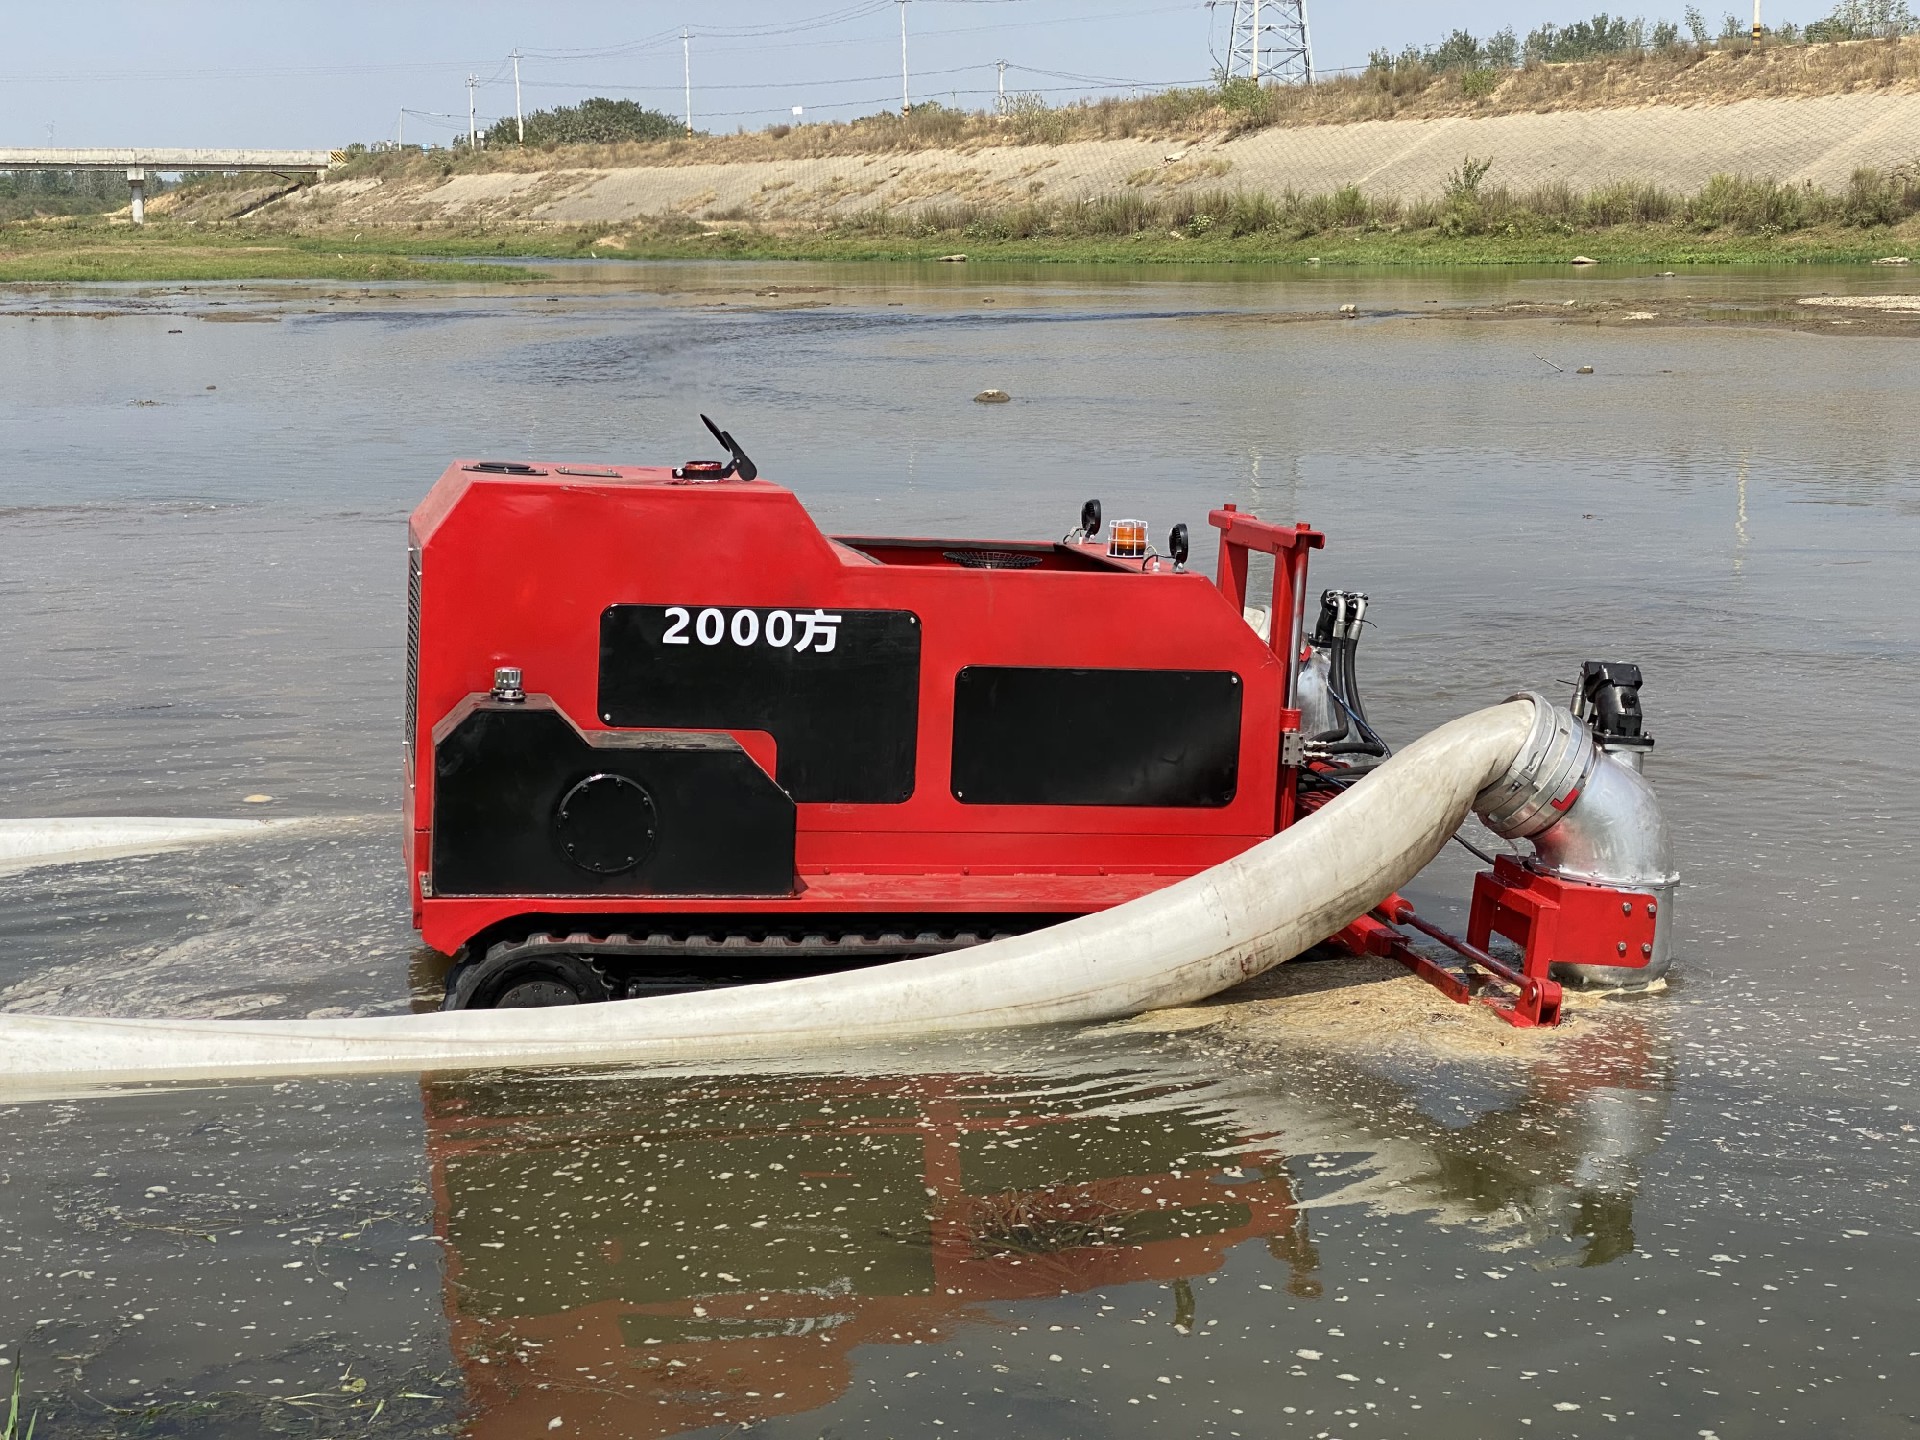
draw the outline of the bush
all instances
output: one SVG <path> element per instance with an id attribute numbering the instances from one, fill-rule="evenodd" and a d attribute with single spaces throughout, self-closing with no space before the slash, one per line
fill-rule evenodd
<path id="1" fill-rule="evenodd" d="M 686 133 L 683 121 L 631 101 L 593 97 L 572 106 L 532 112 L 525 116 L 525 143 L 532 146 L 549 147 L 566 144 L 599 144 L 673 139 Z M 489 149 L 519 144 L 517 122 L 511 117 L 494 122 L 484 133 L 484 143 Z"/>
<path id="2" fill-rule="evenodd" d="M 1008 97 L 1005 114 L 1019 141 L 1032 144 L 1062 143 L 1070 137 L 1070 118 L 1066 112 L 1049 106 L 1042 96 L 1032 93 L 1020 93 Z"/>
<path id="3" fill-rule="evenodd" d="M 1500 82 L 1500 75 L 1492 69 L 1481 67 L 1462 70 L 1460 77 L 1461 89 L 1464 96 L 1473 99 L 1485 98 L 1493 94 Z"/>
<path id="4" fill-rule="evenodd" d="M 1895 225 L 1920 211 L 1920 177 L 1909 171 L 1884 172 L 1863 167 L 1852 174 L 1847 191 L 1838 204 L 1840 216 L 1844 223 L 1862 227 Z"/>
<path id="5" fill-rule="evenodd" d="M 1220 106 L 1232 116 L 1251 117 L 1263 113 L 1267 107 L 1267 96 L 1259 81 L 1249 76 L 1221 77 L 1218 84 Z"/>
<path id="6" fill-rule="evenodd" d="M 1799 228 L 1808 221 L 1809 190 L 1782 185 L 1777 182 L 1723 174 L 1714 176 L 1687 207 L 1687 219 L 1702 231 L 1725 228 L 1753 232 L 1781 232 Z"/>

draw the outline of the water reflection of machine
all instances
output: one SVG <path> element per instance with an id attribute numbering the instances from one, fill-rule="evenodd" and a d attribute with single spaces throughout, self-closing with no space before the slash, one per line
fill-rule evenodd
<path id="1" fill-rule="evenodd" d="M 1177 1104 L 1119 1108 L 1083 1081 L 1050 1089 L 979 1076 L 709 1081 L 462 1079 L 429 1082 L 426 1094 L 440 1230 L 448 1245 L 449 1309 L 475 1407 L 474 1436 L 538 1434 L 560 1412 L 571 1435 L 667 1435 L 709 1424 L 804 1412 L 832 1400 L 849 1382 L 848 1353 L 859 1344 L 941 1342 L 974 1305 L 1147 1280 L 1180 1280 L 1216 1269 L 1227 1248 L 1263 1236 L 1286 1262 L 1294 1289 L 1310 1289 L 1314 1255 L 1285 1170 L 1251 1153 L 1225 1124 Z"/>
<path id="2" fill-rule="evenodd" d="M 1172 1284 L 1167 1323 L 1192 1323 L 1192 1279 L 1221 1269 L 1227 1251 L 1252 1240 L 1283 1267 L 1273 1283 L 1309 1300 L 1322 1289 L 1302 1186 L 1318 1206 L 1359 1203 L 1497 1225 L 1502 1244 L 1568 1236 L 1583 1247 L 1542 1263 L 1603 1263 L 1630 1248 L 1633 1169 L 1658 1140 L 1664 1105 L 1657 1064 L 1611 1044 L 1567 1067 L 1544 1067 L 1516 1092 L 1466 1122 L 1407 1116 L 1414 1086 L 1323 1058 L 1256 1083 L 1220 1084 L 1218 1065 L 1145 1069 L 1134 1052 L 1029 1074 L 771 1075 L 713 1078 L 487 1076 L 429 1080 L 424 1094 L 453 1342 L 467 1378 L 474 1438 L 539 1433 L 558 1415 L 570 1436 L 655 1436 L 806 1412 L 830 1403 L 849 1387 L 856 1346 L 949 1343 L 967 1323 L 991 1323 L 987 1302 L 1048 1298 L 1146 1281 Z M 1368 1121 L 1400 1110 L 1391 1139 Z"/>

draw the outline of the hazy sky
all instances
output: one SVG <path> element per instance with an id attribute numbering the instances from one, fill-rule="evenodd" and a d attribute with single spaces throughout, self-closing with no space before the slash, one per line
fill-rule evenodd
<path id="1" fill-rule="evenodd" d="M 842 118 L 899 105 L 899 6 L 884 0 L 553 0 L 543 5 L 492 0 L 98 0 L 14 0 L 0 58 L 0 145 L 55 144 L 326 146 L 393 138 L 405 107 L 407 140 L 444 140 L 466 127 L 466 74 L 479 74 L 478 109 L 483 118 L 514 112 L 507 51 L 519 47 L 527 110 L 607 93 L 678 113 L 682 103 L 681 26 L 693 29 L 694 122 L 704 129 L 760 128 L 803 104 L 810 118 Z M 1203 81 L 1210 73 L 1209 39 L 1223 33 L 1232 7 L 1180 0 L 908 0 L 913 95 L 976 107 L 991 103 L 998 59 L 1010 61 L 1008 91 L 1037 91 L 1055 102 L 1135 81 L 1152 86 Z M 1316 62 L 1324 69 L 1363 64 L 1370 48 L 1435 41 L 1456 26 L 1480 33 L 1590 17 L 1596 5 L 1552 0 L 1310 0 Z M 1808 0 L 1766 0 L 1768 21 L 1815 19 L 1833 6 Z M 1702 3 L 1715 27 L 1725 11 L 1750 15 L 1750 0 Z M 1681 5 L 1658 0 L 1644 9 L 1649 18 L 1679 19 Z"/>

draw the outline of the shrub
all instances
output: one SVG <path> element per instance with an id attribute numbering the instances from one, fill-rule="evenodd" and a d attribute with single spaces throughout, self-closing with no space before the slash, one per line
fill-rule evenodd
<path id="1" fill-rule="evenodd" d="M 1068 139 L 1071 128 L 1069 115 L 1064 111 L 1050 107 L 1042 96 L 1032 93 L 1020 93 L 1008 97 L 1005 113 L 1017 139 L 1022 143 L 1037 144 L 1061 143 Z"/>
<path id="2" fill-rule="evenodd" d="M 1785 231 L 1799 228 L 1808 221 L 1808 191 L 1776 182 L 1723 174 L 1712 177 L 1702 191 L 1688 203 L 1687 219 L 1700 230 L 1731 229 L 1753 232 Z"/>
<path id="3" fill-rule="evenodd" d="M 1482 66 L 1461 71 L 1460 79 L 1462 92 L 1467 98 L 1478 99 L 1489 97 L 1498 87 L 1501 78 L 1496 71 Z"/>
<path id="4" fill-rule="evenodd" d="M 599 144 L 670 139 L 685 133 L 683 121 L 631 101 L 592 97 L 574 105 L 532 112 L 525 116 L 526 144 L 545 148 L 565 144 Z M 499 120 L 484 132 L 484 143 L 489 149 L 518 144 L 518 125 L 513 118 Z"/>

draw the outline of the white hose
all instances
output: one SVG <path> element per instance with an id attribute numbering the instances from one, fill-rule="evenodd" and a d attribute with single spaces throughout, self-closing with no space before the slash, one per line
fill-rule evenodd
<path id="1" fill-rule="evenodd" d="M 1222 865 L 1110 910 L 960 952 L 793 980 L 574 1007 L 461 1011 L 364 1019 L 263 1021 L 84 1018 L 0 1013 L 0 1082 L 10 1077 L 162 1078 L 389 1071 L 616 1061 L 679 1061 L 778 1053 L 1000 1027 L 1107 1020 L 1204 999 L 1284 961 L 1345 926 L 1413 878 L 1457 831 L 1480 793 L 1504 775 L 1529 738 L 1536 702 L 1523 698 L 1452 721 L 1412 744 L 1320 811 Z"/>
<path id="2" fill-rule="evenodd" d="M 127 817 L 0 819 L 0 876 L 42 866 L 86 862 L 160 852 L 228 840 L 259 836 L 282 822 L 250 819 L 214 819 Z"/>

